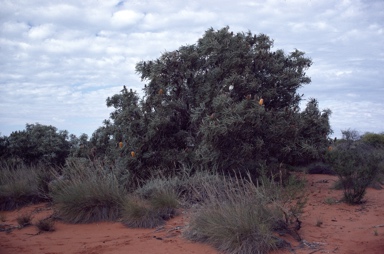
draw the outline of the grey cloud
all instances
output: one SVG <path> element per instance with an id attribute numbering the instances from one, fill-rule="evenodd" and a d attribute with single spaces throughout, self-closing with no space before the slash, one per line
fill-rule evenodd
<path id="1" fill-rule="evenodd" d="M 79 1 L 71 0 L 60 3 L 40 0 L 26 1 L 3 1 L 0 13 L 0 48 L 2 56 L 0 60 L 0 132 L 8 135 L 11 131 L 24 128 L 25 122 L 51 124 L 76 134 L 83 132 L 90 134 L 109 116 L 110 109 L 105 106 L 106 98 L 120 91 L 123 85 L 141 92 L 143 85 L 135 71 L 135 65 L 138 61 L 158 58 L 165 51 L 173 51 L 182 45 L 193 44 L 209 28 L 219 29 L 227 25 L 235 32 L 267 33 L 275 42 L 275 47 L 289 52 L 297 48 L 307 53 L 314 63 L 308 71 L 313 83 L 301 89 L 306 99 L 311 97 L 318 98 L 322 108 L 330 108 L 333 112 L 331 120 L 336 135 L 340 135 L 340 129 L 352 127 L 362 130 L 382 131 L 383 107 L 382 100 L 383 88 L 382 68 L 384 60 L 384 22 L 382 18 L 384 2 L 379 0 L 365 1 L 299 0 L 238 1 L 142 1 Z"/>

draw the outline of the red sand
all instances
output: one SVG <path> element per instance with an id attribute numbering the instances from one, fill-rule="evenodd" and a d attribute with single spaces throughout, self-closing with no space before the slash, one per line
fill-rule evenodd
<path id="1" fill-rule="evenodd" d="M 57 254 L 62 253 L 92 254 L 107 253 L 115 254 L 124 253 L 145 253 L 170 254 L 175 253 L 217 254 L 218 252 L 208 245 L 191 242 L 181 237 L 181 233 L 189 221 L 187 214 L 182 214 L 168 222 L 164 227 L 156 229 L 129 229 L 118 222 L 111 223 L 107 222 L 75 225 L 55 222 L 55 232 L 45 232 L 38 234 L 36 226 L 31 226 L 21 229 L 14 229 L 10 233 L 0 232 L 0 254 L 29 253 Z M 366 196 L 367 203 L 356 206 L 350 206 L 343 203 L 327 204 L 326 199 L 334 198 L 336 201 L 342 197 L 342 192 L 330 189 L 337 177 L 325 175 L 306 175 L 308 182 L 307 194 L 308 200 L 303 214 L 301 218 L 303 222 L 299 233 L 304 241 L 301 244 L 294 240 L 286 238 L 291 242 L 293 249 L 275 251 L 274 254 L 293 253 L 301 254 L 324 253 L 357 254 L 365 253 L 372 254 L 384 254 L 384 190 L 368 189 Z M 1 226 L 17 226 L 16 219 L 19 215 L 34 211 L 33 222 L 50 215 L 52 211 L 44 204 L 39 204 L 11 212 L 1 212 L 5 217 L 5 222 L 0 222 Z M 323 222 L 317 227 L 318 222 Z"/>

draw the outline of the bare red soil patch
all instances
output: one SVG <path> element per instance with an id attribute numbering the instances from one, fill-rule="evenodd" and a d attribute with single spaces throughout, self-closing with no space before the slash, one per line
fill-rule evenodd
<path id="1" fill-rule="evenodd" d="M 181 253 L 185 254 L 194 253 L 217 254 L 218 252 L 208 245 L 195 243 L 182 238 L 182 232 L 188 224 L 188 214 L 184 213 L 171 220 L 163 227 L 152 229 L 130 229 L 117 222 L 107 222 L 88 224 L 67 224 L 56 220 L 54 232 L 39 232 L 35 226 L 31 226 L 20 229 L 13 229 L 6 233 L 5 229 L 17 226 L 16 220 L 18 216 L 29 212 L 33 213 L 33 223 L 52 214 L 50 207 L 44 204 L 30 206 L 13 212 L 1 212 L 6 221 L 0 223 L 0 233 L 0 254 L 26 253 L 53 254 L 65 253 L 90 254 L 109 253 L 113 254 L 126 253 L 152 253 L 163 254 Z M 300 254 L 325 253 L 356 254 L 364 253 L 375 254 L 384 254 L 384 190 L 367 189 L 366 203 L 356 206 L 351 206 L 337 201 L 342 197 L 343 191 L 330 189 L 338 177 L 325 175 L 305 175 L 308 182 L 307 194 L 308 200 L 302 216 L 302 227 L 299 232 L 303 240 L 301 243 L 289 238 L 285 238 L 293 245 L 291 249 L 277 251 L 273 254 L 294 253 Z"/>
<path id="2" fill-rule="evenodd" d="M 308 182 L 308 200 L 302 216 L 302 227 L 299 232 L 303 240 L 301 243 L 290 241 L 294 250 L 288 251 L 289 250 L 273 252 L 274 254 L 291 253 L 303 254 L 322 253 L 359 254 L 365 253 L 374 254 L 380 254 L 384 253 L 384 190 L 379 190 L 368 188 L 365 198 L 366 202 L 360 205 L 353 206 L 337 201 L 341 199 L 344 191 L 331 189 L 338 178 L 336 176 L 322 175 L 304 175 Z"/>
<path id="3" fill-rule="evenodd" d="M 0 253 L 3 254 L 26 253 L 37 254 L 62 254 L 66 253 L 87 254 L 97 254 L 101 253 L 116 254 L 128 253 L 146 254 L 150 253 L 167 254 L 172 253 L 199 254 L 197 253 L 211 254 L 218 253 L 212 247 L 202 244 L 194 243 L 181 237 L 182 231 L 186 225 L 187 214 L 183 214 L 169 221 L 162 227 L 154 229 L 130 229 L 117 222 L 106 222 L 87 224 L 68 224 L 58 221 L 55 222 L 55 232 L 39 232 L 36 226 L 31 226 L 20 229 L 13 229 L 9 233 L 1 232 Z M 18 216 L 30 212 L 34 213 L 33 224 L 40 219 L 48 217 L 52 214 L 52 210 L 45 204 L 30 206 L 17 211 L 3 213 L 7 220 L 1 224 L 9 226 L 17 226 L 16 220 Z"/>

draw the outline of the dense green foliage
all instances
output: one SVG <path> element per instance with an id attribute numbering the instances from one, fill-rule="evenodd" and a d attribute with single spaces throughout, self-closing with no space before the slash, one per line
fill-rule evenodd
<path id="1" fill-rule="evenodd" d="M 367 132 L 361 137 L 362 141 L 371 145 L 377 148 L 384 148 L 384 133 L 376 134 L 378 133 L 371 133 Z"/>
<path id="2" fill-rule="evenodd" d="M 19 162 L 29 165 L 34 165 L 41 164 L 58 166 L 64 164 L 66 159 L 69 154 L 70 146 L 68 139 L 68 131 L 58 131 L 56 127 L 42 125 L 37 123 L 35 124 L 26 124 L 26 129 L 22 131 L 16 131 L 11 133 L 9 137 L 2 137 L 1 144 L 0 157 L 4 160 L 6 160 L 12 163 Z"/>
<path id="3" fill-rule="evenodd" d="M 329 109 L 321 112 L 315 99 L 309 100 L 305 109 L 300 113 L 299 105 L 301 97 L 296 90 L 311 80 L 305 75 L 305 71 L 311 64 L 311 60 L 305 57 L 303 52 L 296 50 L 286 55 L 282 50 L 272 51 L 273 41 L 265 35 L 253 35 L 249 32 L 234 34 L 227 28 L 216 31 L 210 28 L 196 44 L 181 47 L 177 50 L 163 53 L 161 57 L 153 61 L 143 61 L 137 64 L 136 69 L 146 83 L 144 90 L 145 96 L 140 100 L 137 94 L 124 88 L 121 92 L 107 99 L 107 105 L 115 109 L 108 120 L 92 135 L 91 142 L 96 149 L 95 153 L 105 157 L 109 161 L 130 170 L 133 179 L 147 179 L 155 169 L 161 168 L 163 173 L 168 173 L 187 165 L 198 165 L 207 169 L 215 168 L 225 172 L 251 171 L 253 175 L 258 175 L 257 169 L 260 164 L 281 163 L 289 163 L 293 164 L 306 163 L 320 158 L 328 145 L 327 137 L 331 130 L 329 124 Z"/>

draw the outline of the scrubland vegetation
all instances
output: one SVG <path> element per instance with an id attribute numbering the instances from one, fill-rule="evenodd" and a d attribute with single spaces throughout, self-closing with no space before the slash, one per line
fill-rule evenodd
<path id="1" fill-rule="evenodd" d="M 124 87 L 121 93 L 107 99 L 107 106 L 115 108 L 109 119 L 89 137 L 84 134 L 78 137 L 42 124 L 27 124 L 26 130 L 14 132 L 8 137 L 0 137 L 0 210 L 13 210 L 35 202 L 51 202 L 54 209 L 54 217 L 39 221 L 39 231 L 54 231 L 54 219 L 72 223 L 90 223 L 98 221 L 119 221 L 127 227 L 157 227 L 183 209 L 191 211 L 191 220 L 183 235 L 192 240 L 206 242 L 227 253 L 267 253 L 286 244 L 278 235 L 289 234 L 300 241 L 301 215 L 306 202 L 305 181 L 294 175 L 292 171 L 337 174 L 344 192 L 344 200 L 351 204 L 362 203 L 367 185 L 380 180 L 383 169 L 384 134 L 367 133 L 361 136 L 354 130 L 344 130 L 342 140 L 332 140 L 328 137 L 332 132 L 329 123 L 330 110 L 319 111 L 316 99 L 310 99 L 303 111 L 298 107 L 302 97 L 297 91 L 302 85 L 310 83 L 310 78 L 305 75 L 305 70 L 311 66 L 311 60 L 298 50 L 287 54 L 280 50 L 272 51 L 273 41 L 265 35 L 253 35 L 249 33 L 232 34 L 227 27 L 217 31 L 209 29 L 195 45 L 183 46 L 173 52 L 166 52 L 157 60 L 137 63 L 136 69 L 146 83 L 142 100 L 135 92 Z M 20 225 L 28 225 L 28 216 L 20 218 Z"/>

